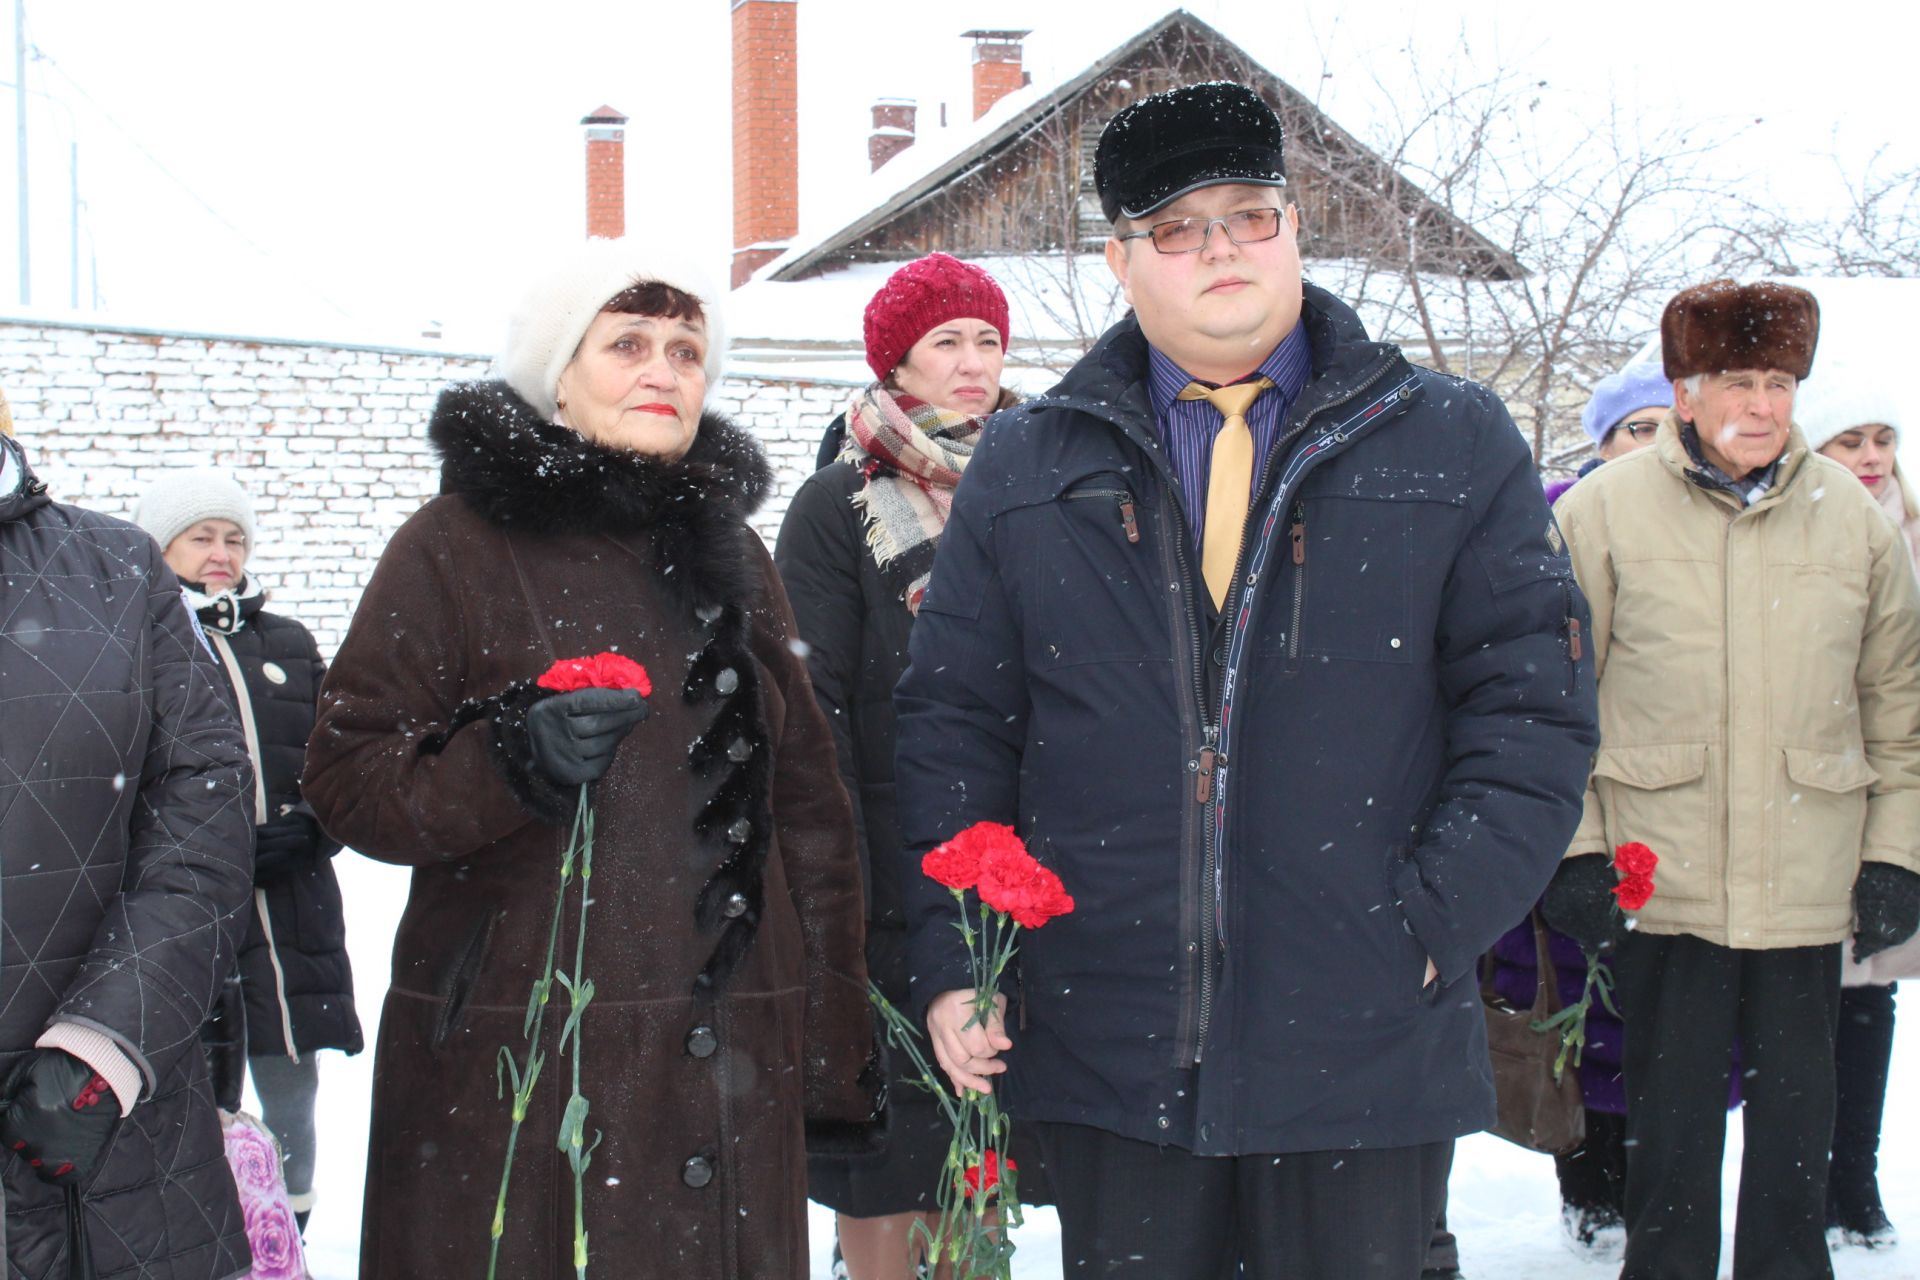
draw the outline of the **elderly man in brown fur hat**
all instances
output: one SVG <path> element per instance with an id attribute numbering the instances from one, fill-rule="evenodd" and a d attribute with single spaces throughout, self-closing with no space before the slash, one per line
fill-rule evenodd
<path id="1" fill-rule="evenodd" d="M 1676 398 L 1651 447 L 1607 465 L 1565 496 L 1556 511 L 1592 612 L 1602 734 L 1580 827 L 1543 900 L 1548 921 L 1592 950 L 1612 946 L 1626 1034 L 1628 1240 L 1623 1280 L 1717 1276 L 1727 1074 L 1738 1041 L 1747 1114 L 1734 1252 L 1734 1280 L 1832 1276 L 1822 1227 L 1834 1097 L 1833 1047 L 1843 943 L 1861 958 L 1907 939 L 1920 923 L 1920 602 L 1898 532 L 1845 469 L 1810 451 L 1791 419 L 1796 388 L 1812 371 L 1820 314 L 1812 294 L 1782 284 L 1715 282 L 1677 294 L 1662 317 L 1663 361 Z M 1636 841 L 1658 855 L 1653 896 L 1626 921 L 1614 904 L 1615 850 Z"/>

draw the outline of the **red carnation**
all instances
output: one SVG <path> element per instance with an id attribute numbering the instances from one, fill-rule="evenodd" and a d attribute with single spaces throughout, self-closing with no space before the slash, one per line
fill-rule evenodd
<path id="1" fill-rule="evenodd" d="M 1010 916 L 1019 924 L 1028 928 L 1039 928 L 1053 917 L 1071 912 L 1074 903 L 1056 874 L 1041 865 L 1022 849 L 995 848 L 982 859 L 979 874 L 978 889 L 981 899 L 987 906 Z"/>
<path id="2" fill-rule="evenodd" d="M 983 821 L 973 824 L 926 854 L 922 861 L 922 872 L 951 890 L 960 891 L 976 887 L 984 858 L 993 851 L 1012 849 L 1025 857 L 1024 846 L 1011 827 L 1004 824 Z"/>
<path id="3" fill-rule="evenodd" d="M 1615 851 L 1613 864 L 1624 876 L 1640 876 L 1651 877 L 1654 873 L 1660 858 L 1646 845 L 1639 842 L 1628 842 L 1618 846 Z"/>
<path id="4" fill-rule="evenodd" d="M 1612 890 L 1623 910 L 1636 911 L 1644 907 L 1655 891 L 1654 881 L 1650 876 L 1628 875 Z"/>
<path id="5" fill-rule="evenodd" d="M 652 688 L 650 678 L 642 665 L 617 653 L 604 652 L 588 657 L 563 659 L 555 662 L 536 682 L 539 687 L 556 692 L 570 692 L 588 688 L 619 689 L 633 689 L 645 696 L 651 696 Z"/>
<path id="6" fill-rule="evenodd" d="M 991 1197 L 996 1190 L 1000 1179 L 1000 1159 L 994 1149 L 989 1148 L 983 1153 L 982 1160 L 966 1169 L 962 1178 L 969 1198 Z M 1005 1168 L 1009 1171 L 1017 1172 L 1017 1163 L 1009 1157 L 1005 1162 Z M 984 1167 L 984 1190 L 982 1186 L 982 1171 Z"/>

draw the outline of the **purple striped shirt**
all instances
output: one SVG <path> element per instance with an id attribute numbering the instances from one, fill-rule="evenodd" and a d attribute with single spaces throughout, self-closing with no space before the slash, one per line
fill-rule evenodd
<path id="1" fill-rule="evenodd" d="M 1149 395 L 1161 441 L 1181 490 L 1195 547 L 1201 546 L 1205 521 L 1206 497 L 1214 438 L 1225 421 L 1223 415 L 1207 400 L 1180 401 L 1176 396 L 1194 379 L 1159 349 L 1149 345 Z M 1288 411 L 1305 386 L 1311 371 L 1311 348 L 1303 325 L 1296 324 L 1248 379 L 1261 374 L 1273 380 L 1274 388 L 1256 399 L 1246 415 L 1255 446 L 1254 483 L 1258 481 Z"/>

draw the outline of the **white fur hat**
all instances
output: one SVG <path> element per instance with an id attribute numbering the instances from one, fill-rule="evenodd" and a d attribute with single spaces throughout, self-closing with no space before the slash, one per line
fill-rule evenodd
<path id="1" fill-rule="evenodd" d="M 164 551 L 177 536 L 203 520 L 222 519 L 231 521 L 241 527 L 250 547 L 256 542 L 253 505 L 244 489 L 226 473 L 210 470 L 183 470 L 163 473 L 140 498 L 133 521 L 150 534 Z"/>
<path id="2" fill-rule="evenodd" d="M 589 240 L 552 265 L 527 292 L 510 317 L 506 344 L 498 362 L 501 373 L 512 388 L 545 418 L 554 417 L 559 376 L 574 356 L 585 333 L 606 303 L 635 284 L 658 281 L 701 300 L 708 337 L 705 365 L 709 394 L 720 378 L 726 347 L 724 293 L 715 280 L 689 257 L 655 243 L 644 244 L 635 238 Z"/>
<path id="3" fill-rule="evenodd" d="M 1818 451 L 1841 433 L 1868 425 L 1885 425 L 1901 430 L 1899 409 L 1886 372 L 1830 360 L 1824 363 L 1819 378 L 1802 382 L 1796 391 L 1793 416 L 1812 450 Z"/>

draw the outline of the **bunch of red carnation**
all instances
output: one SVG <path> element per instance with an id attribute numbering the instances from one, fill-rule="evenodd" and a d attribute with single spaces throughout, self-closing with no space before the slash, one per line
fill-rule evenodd
<path id="1" fill-rule="evenodd" d="M 870 984 L 869 997 L 886 1024 L 889 1042 L 906 1055 L 913 1066 L 907 1075 L 934 1097 L 954 1130 L 946 1159 L 947 1175 L 938 1190 L 938 1226 L 919 1223 L 913 1229 L 929 1263 L 968 1280 L 1010 1280 L 1014 1245 L 1010 1231 L 1022 1222 L 1016 1162 L 1005 1156 L 1012 1130 L 995 1093 L 969 1089 L 953 1093 L 937 1078 L 921 1047 L 922 1032 Z M 967 951 L 973 992 L 971 1026 L 997 1018 L 1001 980 L 1015 954 L 1020 930 L 1039 928 L 1075 909 L 1059 877 L 1033 857 L 1011 826 L 984 820 L 968 827 L 923 855 L 922 872 L 950 891 L 958 911 L 956 925 Z"/>
<path id="2" fill-rule="evenodd" d="M 562 659 L 555 662 L 536 681 L 538 687 L 555 692 L 572 692 L 589 688 L 618 689 L 633 689 L 645 696 L 651 696 L 652 688 L 650 678 L 642 665 L 622 655 L 612 652 L 603 652 L 592 656 Z"/>
<path id="3" fill-rule="evenodd" d="M 1057 875 L 1034 859 L 1011 827 L 1001 823 L 979 822 L 930 851 L 922 859 L 923 873 L 957 893 L 973 889 L 987 907 L 1006 914 L 1024 928 L 1039 928 L 1055 917 L 1070 913 L 1075 905 Z"/>
<path id="4" fill-rule="evenodd" d="M 1622 878 L 1612 891 L 1622 909 L 1628 911 L 1639 911 L 1653 895 L 1655 888 L 1653 875 L 1660 859 L 1647 845 L 1638 842 L 1628 842 L 1617 846 L 1612 864 L 1621 873 Z"/>

